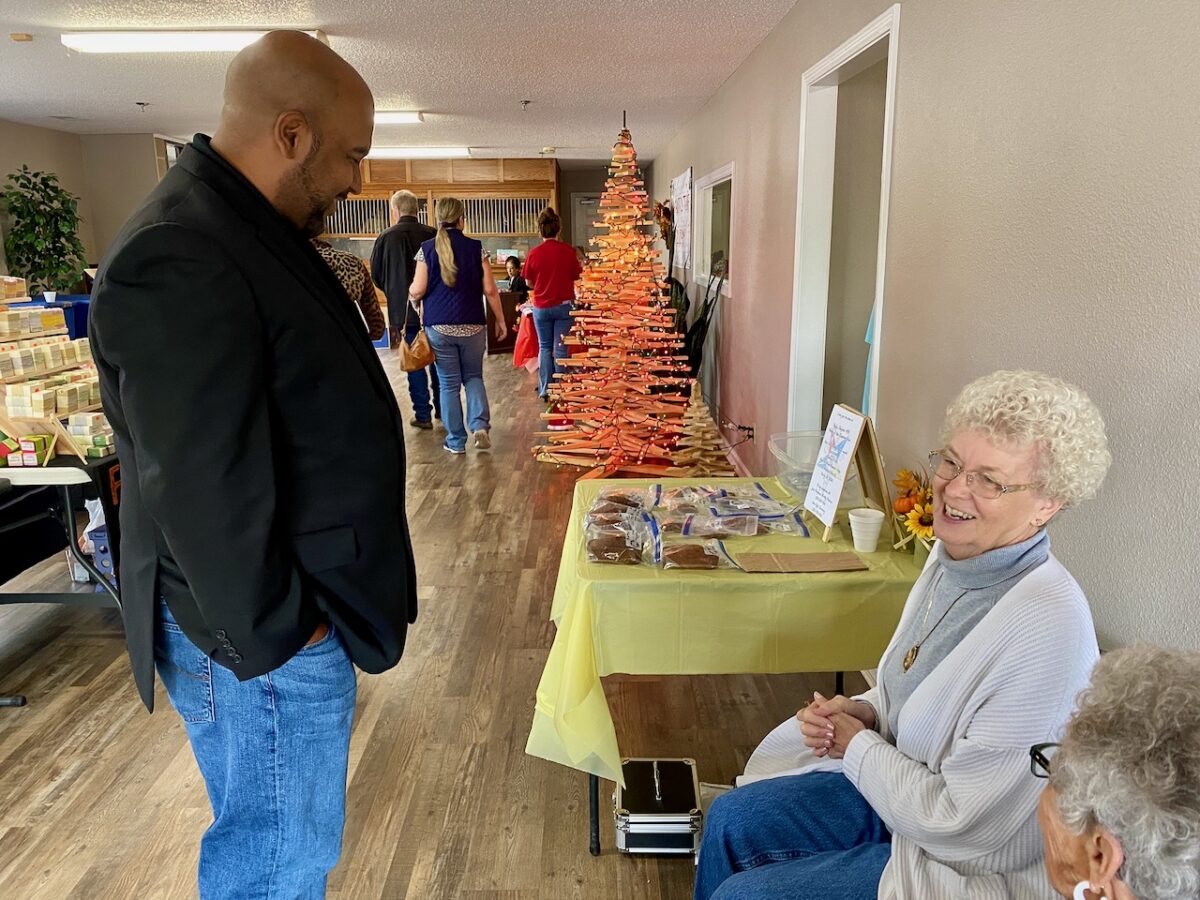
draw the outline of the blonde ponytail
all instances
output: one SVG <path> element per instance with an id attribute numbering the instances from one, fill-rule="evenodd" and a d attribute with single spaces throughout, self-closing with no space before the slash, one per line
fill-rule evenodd
<path id="1" fill-rule="evenodd" d="M 435 249 L 437 253 L 441 272 L 441 280 L 449 287 L 453 288 L 457 284 L 458 269 L 449 232 L 464 215 L 463 203 L 458 199 L 453 197 L 438 198 L 435 209 L 437 224 L 437 234 L 435 240 Z"/>

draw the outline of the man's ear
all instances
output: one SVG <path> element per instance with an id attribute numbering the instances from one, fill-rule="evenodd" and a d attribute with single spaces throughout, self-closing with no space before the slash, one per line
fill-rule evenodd
<path id="1" fill-rule="evenodd" d="M 298 110 L 289 110 L 279 114 L 274 122 L 273 140 L 277 150 L 283 158 L 290 160 L 302 160 L 307 156 L 311 141 L 312 131 L 306 116 Z"/>

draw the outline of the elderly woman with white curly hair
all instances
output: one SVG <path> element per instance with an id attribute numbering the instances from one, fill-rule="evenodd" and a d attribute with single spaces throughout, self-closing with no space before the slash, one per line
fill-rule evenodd
<path id="1" fill-rule="evenodd" d="M 1171 900 L 1200 897 L 1200 654 L 1141 645 L 1109 653 L 1099 663 L 1060 744 L 1040 744 L 1031 748 L 1033 773 L 1051 779 L 1041 797 L 1039 812 L 1050 880 L 1062 896 L 1083 900 Z"/>
<path id="2" fill-rule="evenodd" d="M 1036 813 L 1040 786 L 1029 774 L 1029 745 L 1057 739 L 1099 653 L 1089 608 L 1080 586 L 1051 553 L 1046 526 L 1063 508 L 1077 505 L 1097 493 L 1110 463 L 1103 420 L 1092 401 L 1076 387 L 1038 372 L 997 372 L 968 385 L 947 410 L 941 447 L 931 453 L 936 543 L 878 667 L 878 685 L 860 697 L 815 698 L 759 745 L 736 789 L 715 800 L 706 821 L 694 892 L 697 900 L 905 898 L 911 900 L 1053 896 L 1044 868 Z"/>

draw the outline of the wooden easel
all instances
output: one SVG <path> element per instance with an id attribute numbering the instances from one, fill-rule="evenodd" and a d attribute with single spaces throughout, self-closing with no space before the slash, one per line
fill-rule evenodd
<path id="1" fill-rule="evenodd" d="M 58 418 L 43 418 L 9 417 L 0 412 L 0 432 L 15 439 L 34 434 L 45 434 L 51 437 L 44 465 L 54 458 L 57 453 L 73 455 L 86 462 L 86 454 L 79 449 L 66 427 Z M 98 405 L 79 412 L 99 409 Z"/>
<path id="2" fill-rule="evenodd" d="M 892 503 L 889 487 L 872 420 L 856 409 L 845 404 L 838 404 L 843 409 L 863 419 L 863 425 L 852 454 L 866 506 L 883 511 L 886 520 L 891 522 L 894 538 L 900 539 L 899 527 L 892 513 Z M 820 523 L 824 526 L 822 540 L 827 543 L 832 537 L 832 525 L 836 518 L 830 524 Z M 845 483 L 844 479 L 838 490 L 839 497 Z"/>

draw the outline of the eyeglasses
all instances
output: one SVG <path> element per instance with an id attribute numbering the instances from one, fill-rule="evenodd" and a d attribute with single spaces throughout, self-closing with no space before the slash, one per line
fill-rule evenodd
<path id="1" fill-rule="evenodd" d="M 984 499 L 997 499 L 1004 494 L 1034 489 L 1039 486 L 1033 483 L 1010 485 L 1001 484 L 987 475 L 977 471 L 964 470 L 961 464 L 948 455 L 947 450 L 935 450 L 928 453 L 929 467 L 935 476 L 948 482 L 953 480 L 960 475 L 964 476 L 967 487 L 974 496 Z"/>
<path id="2" fill-rule="evenodd" d="M 1031 765 L 1031 772 L 1035 777 L 1045 779 L 1051 776 L 1051 763 L 1060 744 L 1051 742 L 1033 745 L 1030 749 Z"/>

